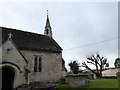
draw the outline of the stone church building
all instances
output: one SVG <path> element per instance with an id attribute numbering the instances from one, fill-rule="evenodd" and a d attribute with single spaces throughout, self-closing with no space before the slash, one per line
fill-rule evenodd
<path id="1" fill-rule="evenodd" d="M 2 87 L 5 88 L 16 88 L 23 84 L 29 84 L 33 82 L 58 82 L 64 77 L 65 67 L 64 61 L 62 58 L 62 49 L 52 37 L 52 30 L 49 19 L 48 14 L 47 16 L 46 24 L 45 26 L 44 35 L 35 33 L 18 30 L 4 27 L 0 27 L 0 31 L 2 34 L 2 44 L 0 45 L 0 49 L 2 49 L 2 60 L 0 60 L 0 67 L 2 70 Z"/>

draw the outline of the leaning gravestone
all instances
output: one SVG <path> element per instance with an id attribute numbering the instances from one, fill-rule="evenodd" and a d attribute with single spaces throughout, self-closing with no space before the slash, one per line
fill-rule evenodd
<path id="1" fill-rule="evenodd" d="M 116 75 L 117 75 L 117 79 L 120 80 L 120 72 L 117 72 Z"/>

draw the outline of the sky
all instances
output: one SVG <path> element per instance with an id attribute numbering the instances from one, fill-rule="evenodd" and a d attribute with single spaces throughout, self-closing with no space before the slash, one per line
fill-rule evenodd
<path id="1" fill-rule="evenodd" d="M 69 69 L 68 64 L 70 61 L 77 60 L 80 64 L 81 66 L 82 62 L 87 62 L 87 57 L 88 57 L 94 54 L 99 53 L 100 55 L 106 57 L 110 65 L 110 67 L 114 67 L 114 62 L 115 60 L 118 56 L 118 3 L 116 0 L 112 0 L 115 2 L 112 2 L 111 0 L 104 2 L 93 1 L 91 2 L 85 1 L 87 2 L 76 2 L 71 0 L 69 0 L 73 2 L 42 2 L 34 0 L 20 2 L 19 0 L 18 2 L 14 0 L 10 2 L 10 1 L 5 0 L 5 1 L 0 3 L 0 26 L 5 27 L 17 29 L 21 30 L 26 31 L 42 34 L 44 33 L 44 30 L 46 21 L 47 9 L 49 12 L 49 16 L 51 27 L 52 27 L 53 37 L 57 42 L 63 49 L 62 57 L 64 58 L 67 69 Z M 93 66 L 90 67 L 94 68 Z"/>

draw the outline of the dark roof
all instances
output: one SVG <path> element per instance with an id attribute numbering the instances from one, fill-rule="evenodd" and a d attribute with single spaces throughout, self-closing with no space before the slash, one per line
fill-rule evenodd
<path id="1" fill-rule="evenodd" d="M 4 43 L 8 38 L 8 34 L 12 33 L 10 34 L 12 34 L 12 39 L 13 41 L 16 45 L 18 49 L 24 50 L 28 50 L 41 51 L 51 52 L 55 52 L 59 53 L 62 52 L 62 48 L 58 45 L 54 39 L 48 36 L 43 35 L 29 32 L 18 30 L 9 28 L 1 27 L 2 29 L 0 29 L 1 30 L 2 30 L 2 43 Z"/>

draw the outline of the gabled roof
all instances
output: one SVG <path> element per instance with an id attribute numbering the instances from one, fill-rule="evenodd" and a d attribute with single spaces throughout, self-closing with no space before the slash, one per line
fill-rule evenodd
<path id="1" fill-rule="evenodd" d="M 16 45 L 18 49 L 22 50 L 26 50 L 39 51 L 54 52 L 58 53 L 62 52 L 62 48 L 57 44 L 55 40 L 51 37 L 39 34 L 29 32 L 13 29 L 4 27 L 0 27 L 3 29 L 1 29 L 0 30 L 2 30 L 2 43 L 4 43 L 8 38 L 8 34 L 12 33 L 10 34 L 12 34 L 12 39 L 13 41 Z"/>

